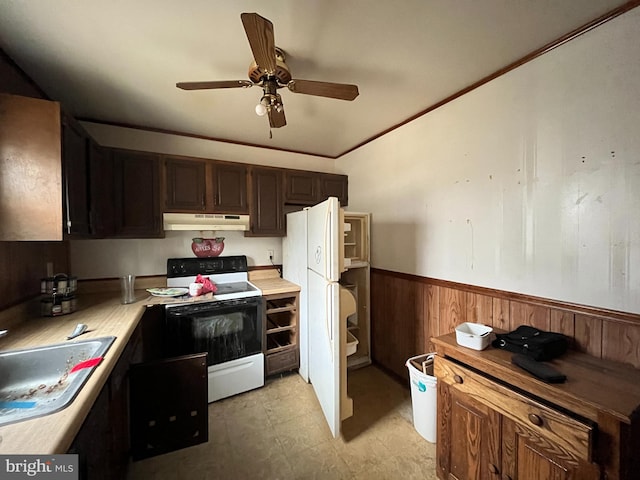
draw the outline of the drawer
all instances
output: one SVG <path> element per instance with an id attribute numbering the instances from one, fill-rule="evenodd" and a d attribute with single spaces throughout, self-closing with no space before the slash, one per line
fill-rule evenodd
<path id="1" fill-rule="evenodd" d="M 299 367 L 299 351 L 297 347 L 294 347 L 277 353 L 266 355 L 266 376 L 284 371 L 291 370 Z"/>
<path id="2" fill-rule="evenodd" d="M 591 462 L 592 458 L 594 430 L 593 426 L 580 421 L 559 410 L 543 404 L 477 373 L 441 357 L 436 355 L 434 366 L 434 373 L 438 380 L 467 395 L 513 421 L 560 448 L 573 459 Z"/>

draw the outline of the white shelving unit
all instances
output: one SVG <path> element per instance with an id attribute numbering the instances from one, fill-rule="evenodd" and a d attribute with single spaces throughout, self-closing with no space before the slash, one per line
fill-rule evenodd
<path id="1" fill-rule="evenodd" d="M 348 212 L 344 211 L 344 248 L 345 266 L 349 269 L 342 274 L 340 282 L 343 287 L 351 291 L 356 300 L 356 312 L 347 318 L 347 330 L 358 339 L 356 353 L 349 356 L 347 361 L 349 369 L 371 364 L 370 341 L 370 246 L 369 242 L 370 236 L 370 215 L 365 213 Z"/>

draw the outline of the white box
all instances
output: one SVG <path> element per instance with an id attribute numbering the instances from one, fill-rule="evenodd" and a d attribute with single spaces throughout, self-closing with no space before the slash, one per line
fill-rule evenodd
<path id="1" fill-rule="evenodd" d="M 459 345 L 476 350 L 483 350 L 489 345 L 492 339 L 492 327 L 481 324 L 469 322 L 466 322 L 459 325 L 455 328 L 456 334 L 456 340 Z"/>

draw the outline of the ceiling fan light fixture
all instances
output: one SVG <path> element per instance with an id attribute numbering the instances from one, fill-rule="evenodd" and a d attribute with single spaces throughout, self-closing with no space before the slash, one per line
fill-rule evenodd
<path id="1" fill-rule="evenodd" d="M 261 102 L 257 104 L 255 108 L 255 111 L 258 116 L 264 116 L 267 112 L 267 107 Z"/>
<path id="2" fill-rule="evenodd" d="M 264 96 L 260 100 L 260 102 L 256 105 L 255 109 L 257 116 L 263 116 L 267 113 L 273 109 L 279 113 L 283 112 L 283 105 L 281 97 L 279 94 L 272 94 L 265 91 Z"/>

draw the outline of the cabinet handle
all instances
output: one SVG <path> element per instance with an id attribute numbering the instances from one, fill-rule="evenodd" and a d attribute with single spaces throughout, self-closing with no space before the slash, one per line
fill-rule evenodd
<path id="1" fill-rule="evenodd" d="M 543 420 L 540 416 L 533 414 L 529 414 L 528 417 L 531 423 L 532 423 L 537 426 L 542 426 L 543 422 Z"/>
<path id="2" fill-rule="evenodd" d="M 497 474 L 498 472 L 498 468 L 493 464 L 489 464 L 489 470 L 491 474 Z"/>
<path id="3" fill-rule="evenodd" d="M 464 380 L 463 379 L 461 376 L 456 374 L 454 377 L 453 376 L 455 382 L 459 384 L 462 384 Z"/>

